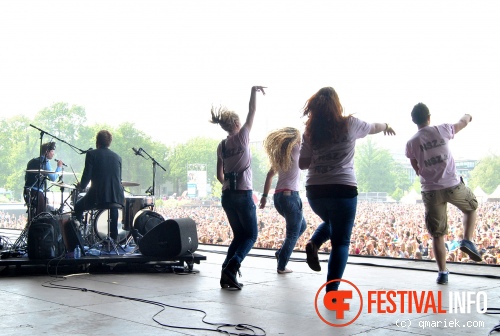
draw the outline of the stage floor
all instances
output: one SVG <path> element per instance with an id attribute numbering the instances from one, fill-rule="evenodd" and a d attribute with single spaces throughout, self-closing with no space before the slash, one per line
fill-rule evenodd
<path id="1" fill-rule="evenodd" d="M 71 274 L 71 265 L 57 267 L 53 265 L 44 269 L 32 265 L 33 271 L 15 265 L 3 266 L 0 278 L 0 327 L 3 335 L 49 334 L 54 335 L 151 335 L 155 334 L 178 335 L 217 335 L 215 329 L 221 325 L 245 325 L 258 335 L 356 335 L 486 335 L 499 322 L 500 316 L 478 313 L 475 304 L 469 313 L 450 312 L 450 297 L 468 292 L 475 293 L 472 298 L 486 294 L 488 308 L 500 307 L 500 269 L 496 266 L 468 264 L 450 264 L 449 284 L 437 286 L 434 262 L 393 259 L 350 257 L 344 277 L 359 289 L 363 302 L 356 300 L 356 291 L 343 318 L 336 316 L 336 311 L 325 309 L 324 294 L 320 289 L 326 279 L 327 255 L 321 255 L 322 272 L 311 271 L 305 262 L 305 253 L 295 251 L 288 266 L 295 272 L 287 274 L 277 274 L 274 251 L 253 249 L 242 264 L 240 281 L 245 284 L 242 290 L 223 290 L 219 285 L 221 267 L 227 247 L 200 245 L 196 253 L 207 258 L 190 271 L 186 268 L 165 263 L 152 267 L 128 267 L 121 263 L 105 263 L 106 267 L 80 269 Z M 427 309 L 418 311 L 414 303 L 412 312 L 401 312 L 401 303 L 398 298 L 395 313 L 387 313 L 388 302 L 382 303 L 384 295 L 375 303 L 369 303 L 369 292 L 384 293 L 390 291 L 415 292 L 415 297 L 425 296 Z M 432 312 L 430 297 L 442 300 L 439 307 L 447 313 Z M 226 327 L 229 332 L 253 334 L 251 330 L 237 330 Z M 349 283 L 342 283 L 340 290 L 349 291 Z M 371 301 L 377 298 L 377 294 L 371 296 Z"/>

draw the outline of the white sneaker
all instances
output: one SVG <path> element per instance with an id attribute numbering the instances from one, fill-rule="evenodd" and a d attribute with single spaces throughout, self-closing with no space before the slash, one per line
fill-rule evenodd
<path id="1" fill-rule="evenodd" d="M 285 270 L 277 270 L 277 273 L 280 274 L 292 273 L 293 271 L 291 269 L 285 268 Z"/>

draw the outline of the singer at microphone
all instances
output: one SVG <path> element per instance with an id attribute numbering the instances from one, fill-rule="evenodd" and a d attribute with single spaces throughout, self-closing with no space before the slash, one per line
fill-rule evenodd
<path id="1" fill-rule="evenodd" d="M 67 167 L 67 165 L 66 164 L 61 161 L 63 160 L 54 159 L 54 161 L 55 161 L 59 164 L 60 161 L 62 165 L 62 166 Z"/>

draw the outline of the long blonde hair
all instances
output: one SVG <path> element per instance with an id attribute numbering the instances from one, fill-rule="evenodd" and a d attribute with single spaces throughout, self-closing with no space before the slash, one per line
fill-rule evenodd
<path id="1" fill-rule="evenodd" d="M 272 169 L 279 171 L 287 171 L 291 168 L 292 162 L 292 156 L 291 154 L 293 147 L 301 141 L 301 135 L 298 129 L 291 127 L 286 127 L 274 131 L 269 134 L 264 141 L 263 146 L 269 158 Z"/>

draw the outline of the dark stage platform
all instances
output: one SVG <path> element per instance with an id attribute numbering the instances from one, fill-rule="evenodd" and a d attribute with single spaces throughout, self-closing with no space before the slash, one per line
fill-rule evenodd
<path id="1" fill-rule="evenodd" d="M 74 259 L 72 253 L 64 255 L 60 257 L 49 259 L 30 259 L 24 249 L 19 250 L 7 249 L 0 250 L 0 271 L 4 275 L 12 272 L 24 274 L 31 273 L 46 272 L 48 268 L 57 268 L 59 274 L 66 273 L 75 273 L 94 271 L 102 272 L 107 270 L 122 271 L 141 271 L 156 270 L 168 268 L 177 270 L 184 269 L 188 271 L 192 270 L 194 265 L 206 260 L 206 256 L 196 253 L 186 253 L 180 256 L 173 258 L 154 256 L 147 256 L 143 255 L 137 250 L 135 246 L 119 245 L 117 255 L 114 250 L 108 251 L 103 248 L 100 249 L 100 255 L 95 256 L 89 254 L 87 248 L 86 255 L 78 259 Z M 10 241 L 14 241 L 18 236 L 20 231 L 16 230 L 4 230 L 0 230 L 0 234 L 8 236 Z"/>

